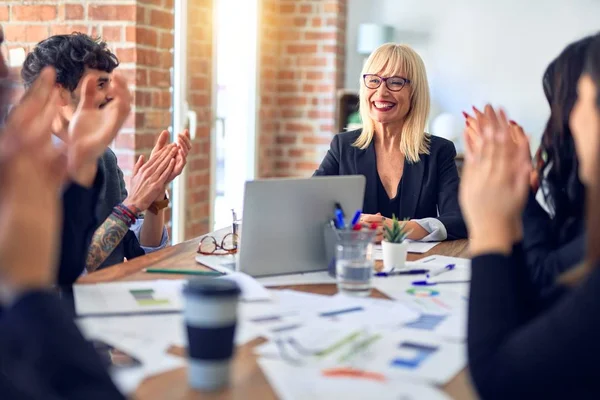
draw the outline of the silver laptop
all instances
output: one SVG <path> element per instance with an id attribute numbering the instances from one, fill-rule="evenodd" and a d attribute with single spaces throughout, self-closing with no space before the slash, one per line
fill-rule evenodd
<path id="1" fill-rule="evenodd" d="M 365 186 L 365 176 L 351 176 L 317 177 L 305 179 L 274 179 L 250 181 L 245 184 L 242 231 L 238 256 L 238 270 L 253 276 L 264 276 L 316 271 L 327 269 L 324 241 L 324 225 L 334 216 L 335 204 L 339 202 L 349 220 L 356 211 L 362 209 Z"/>

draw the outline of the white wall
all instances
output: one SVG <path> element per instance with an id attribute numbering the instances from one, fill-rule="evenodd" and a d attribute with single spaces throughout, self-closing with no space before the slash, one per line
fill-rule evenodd
<path id="1" fill-rule="evenodd" d="M 394 26 L 395 41 L 413 46 L 422 56 L 426 65 L 433 99 L 432 117 L 443 111 L 452 113 L 462 119 L 461 110 L 470 110 L 472 104 L 479 106 L 488 102 L 505 107 L 510 117 L 521 123 L 534 138 L 539 138 L 548 116 L 548 107 L 542 90 L 541 79 L 546 66 L 567 44 L 584 36 L 600 31 L 600 1 L 596 0 L 349 0 L 346 69 L 346 88 L 357 89 L 363 57 L 356 52 L 357 29 L 360 23 L 377 23 Z"/>

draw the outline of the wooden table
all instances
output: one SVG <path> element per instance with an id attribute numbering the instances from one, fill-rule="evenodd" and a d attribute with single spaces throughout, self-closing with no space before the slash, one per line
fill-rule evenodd
<path id="1" fill-rule="evenodd" d="M 135 393 L 135 398 L 143 400 L 150 399 L 273 399 L 277 398 L 267 381 L 256 361 L 253 351 L 254 346 L 264 343 L 264 339 L 257 339 L 237 348 L 233 364 L 232 383 L 228 389 L 213 393 L 202 393 L 190 389 L 187 384 L 186 368 L 181 368 L 145 380 Z M 77 283 L 90 283 L 166 279 L 181 279 L 187 276 L 168 274 L 148 274 L 143 272 L 143 268 L 189 269 L 205 268 L 196 263 L 195 257 L 199 239 L 194 239 L 85 276 L 79 279 Z M 411 262 L 430 255 L 443 255 L 459 257 L 468 257 L 466 240 L 443 242 L 424 255 L 409 254 L 408 258 Z M 454 399 L 476 399 L 466 369 L 442 389 Z M 291 289 L 326 295 L 332 295 L 338 292 L 334 284 L 325 284 L 321 285 L 297 285 L 284 287 Z M 184 348 L 172 347 L 170 353 L 184 356 Z M 373 296 L 385 298 L 384 294 L 374 291 Z"/>

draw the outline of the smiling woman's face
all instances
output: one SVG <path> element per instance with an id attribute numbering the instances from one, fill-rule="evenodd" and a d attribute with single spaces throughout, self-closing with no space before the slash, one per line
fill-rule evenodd
<path id="1" fill-rule="evenodd" d="M 388 88 L 388 84 L 392 86 L 402 86 L 396 84 L 396 81 L 403 82 L 405 76 L 402 71 L 398 71 L 392 76 L 384 76 L 381 71 L 375 78 L 380 84 L 379 88 L 373 89 L 366 88 L 366 93 L 369 104 L 369 114 L 373 121 L 382 124 L 402 124 L 410 110 L 411 92 L 410 84 L 406 83 L 399 91 L 393 91 Z M 388 78 L 386 83 L 380 78 Z"/>

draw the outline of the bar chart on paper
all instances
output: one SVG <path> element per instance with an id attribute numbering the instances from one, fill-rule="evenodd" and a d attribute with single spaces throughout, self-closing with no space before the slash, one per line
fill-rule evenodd
<path id="1" fill-rule="evenodd" d="M 106 283 L 90 285 L 74 285 L 75 308 L 78 316 L 109 315 L 140 314 L 151 313 L 178 312 L 182 310 L 183 297 L 182 291 L 185 280 L 159 280 L 153 281 Z"/>
<path id="2" fill-rule="evenodd" d="M 161 305 L 170 304 L 170 300 L 167 298 L 156 298 L 154 289 L 131 289 L 129 291 L 139 306 L 142 307 Z"/>

